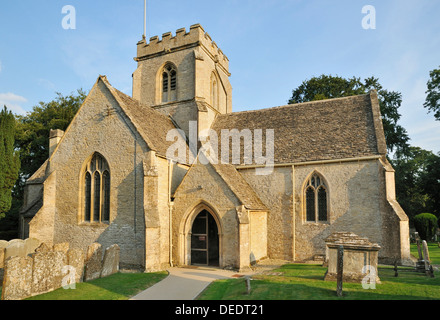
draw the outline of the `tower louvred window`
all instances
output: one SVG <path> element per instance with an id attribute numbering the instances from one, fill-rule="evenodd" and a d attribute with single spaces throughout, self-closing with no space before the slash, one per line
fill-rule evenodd
<path id="1" fill-rule="evenodd" d="M 167 64 L 164 68 L 162 74 L 162 102 L 172 102 L 177 100 L 177 96 L 176 92 L 177 88 L 177 71 L 173 64 Z"/>

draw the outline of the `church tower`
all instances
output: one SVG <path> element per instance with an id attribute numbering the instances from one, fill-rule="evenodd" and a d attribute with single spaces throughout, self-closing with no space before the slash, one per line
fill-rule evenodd
<path id="1" fill-rule="evenodd" d="M 171 32 L 163 34 L 161 39 L 157 36 L 150 38 L 148 44 L 144 37 L 137 45 L 137 56 L 135 60 L 138 64 L 137 68 L 133 75 L 133 98 L 172 118 L 175 123 L 188 134 L 189 130 L 189 121 L 197 121 L 199 131 L 210 128 L 217 114 L 226 114 L 232 112 L 232 89 L 229 79 L 229 63 L 228 59 L 199 24 L 190 26 L 190 31 L 186 32 L 185 28 L 178 29 L 173 37 Z"/>

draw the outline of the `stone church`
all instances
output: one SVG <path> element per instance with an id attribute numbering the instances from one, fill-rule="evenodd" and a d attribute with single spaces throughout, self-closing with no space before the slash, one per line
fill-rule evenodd
<path id="1" fill-rule="evenodd" d="M 335 232 L 351 232 L 380 244 L 379 258 L 381 262 L 405 261 L 409 259 L 409 220 L 395 199 L 394 171 L 386 158 L 387 150 L 377 95 L 374 91 L 365 95 L 241 112 L 233 112 L 228 58 L 200 25 L 196 23 L 188 32 L 185 28 L 137 42 L 137 68 L 133 74 L 133 93 L 131 97 L 112 87 L 105 75 L 99 77 L 66 132 L 51 130 L 49 160 L 27 181 L 24 203 L 20 217 L 22 238 L 32 237 L 51 243 L 69 242 L 71 247 L 85 248 L 96 241 L 106 247 L 117 243 L 120 248 L 121 267 L 139 267 L 148 272 L 166 269 L 170 266 L 203 265 L 244 270 L 253 262 L 266 258 L 300 261 L 314 260 L 325 255 L 325 239 Z M 229 145 L 234 136 L 224 137 L 225 133 L 240 132 L 234 148 L 219 161 L 200 161 L 202 131 L 214 133 Z M 271 170 L 268 174 L 257 173 L 263 166 L 260 156 L 252 156 L 252 147 L 268 154 L 272 145 Z M 176 159 L 169 156 L 180 138 L 169 134 L 179 132 L 188 152 Z M 248 134 L 255 138 L 262 133 L 266 133 L 261 141 L 264 147 L 247 143 Z"/>

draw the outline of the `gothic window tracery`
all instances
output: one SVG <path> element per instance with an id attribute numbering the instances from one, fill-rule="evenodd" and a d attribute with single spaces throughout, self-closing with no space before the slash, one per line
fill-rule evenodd
<path id="1" fill-rule="evenodd" d="M 306 184 L 305 189 L 305 208 L 306 214 L 305 214 L 307 222 L 328 222 L 328 188 L 326 184 L 320 175 L 315 172 L 309 179 Z"/>
<path id="2" fill-rule="evenodd" d="M 107 162 L 100 154 L 95 154 L 87 165 L 84 174 L 84 199 L 83 203 L 84 207 L 83 221 L 90 223 L 109 223 L 110 219 L 110 170 Z"/>

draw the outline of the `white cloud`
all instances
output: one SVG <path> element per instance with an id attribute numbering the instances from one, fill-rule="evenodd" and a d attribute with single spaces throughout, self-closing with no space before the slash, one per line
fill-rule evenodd
<path id="1" fill-rule="evenodd" d="M 21 103 L 27 102 L 27 99 L 21 96 L 17 95 L 13 93 L 0 93 L 0 106 L 2 109 L 4 105 L 5 106 L 14 113 L 17 114 L 24 114 L 27 112 L 22 108 Z"/>

